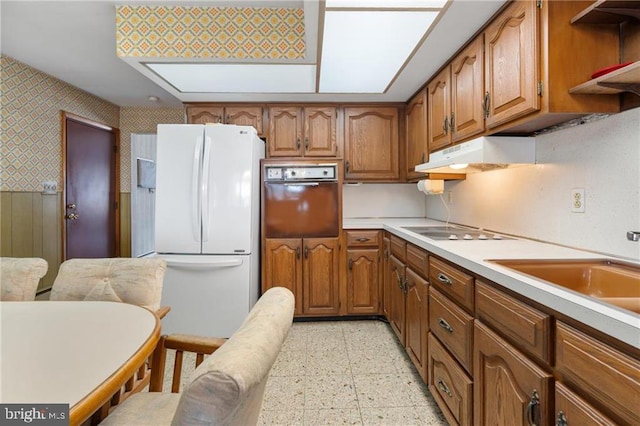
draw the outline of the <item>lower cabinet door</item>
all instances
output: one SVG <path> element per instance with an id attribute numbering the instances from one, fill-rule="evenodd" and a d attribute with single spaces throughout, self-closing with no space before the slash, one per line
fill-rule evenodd
<path id="1" fill-rule="evenodd" d="M 377 249 L 349 249 L 347 252 L 347 314 L 379 314 L 379 295 L 380 291 L 379 282 L 380 271 L 379 254 L 379 250 Z"/>
<path id="2" fill-rule="evenodd" d="M 433 334 L 429 333 L 428 342 L 428 386 L 430 391 L 449 423 L 453 425 L 472 425 L 473 409 L 473 382 L 450 354 Z"/>
<path id="3" fill-rule="evenodd" d="M 427 306 L 427 281 L 407 267 L 406 270 L 406 283 L 407 291 L 405 304 L 406 308 L 406 350 L 412 362 L 423 379 L 426 379 L 425 374 L 426 369 L 425 366 L 427 346 L 424 341 L 426 334 L 423 330 L 428 327 Z"/>
<path id="4" fill-rule="evenodd" d="M 581 398 L 561 383 L 556 383 L 555 388 L 555 406 L 556 416 L 555 421 L 557 426 L 562 426 L 581 425 L 585 426 L 598 425 L 607 426 L 616 424 L 614 422 Z"/>
<path id="5" fill-rule="evenodd" d="M 302 315 L 302 239 L 266 239 L 265 244 L 265 257 L 263 261 L 263 275 L 262 288 L 263 292 L 272 287 L 278 286 L 287 288 L 292 291 L 295 297 L 295 315 Z"/>
<path id="6" fill-rule="evenodd" d="M 303 242 L 303 314 L 316 315 L 338 315 L 340 307 L 339 284 L 339 259 L 338 238 L 305 238 Z"/>
<path id="7" fill-rule="evenodd" d="M 474 361 L 474 421 L 476 425 L 545 425 L 553 423 L 552 396 L 550 392 L 554 378 L 480 322 L 476 320 L 474 338 L 475 342 Z"/>

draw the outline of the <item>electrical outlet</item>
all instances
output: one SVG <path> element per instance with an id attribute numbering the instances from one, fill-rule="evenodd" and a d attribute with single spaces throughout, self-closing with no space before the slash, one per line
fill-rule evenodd
<path id="1" fill-rule="evenodd" d="M 43 184 L 43 189 L 42 193 L 45 194 L 56 194 L 57 190 L 57 182 L 53 181 L 44 181 Z"/>
<path id="2" fill-rule="evenodd" d="M 571 211 L 575 213 L 585 213 L 585 192 L 584 188 L 575 188 L 571 190 Z"/>

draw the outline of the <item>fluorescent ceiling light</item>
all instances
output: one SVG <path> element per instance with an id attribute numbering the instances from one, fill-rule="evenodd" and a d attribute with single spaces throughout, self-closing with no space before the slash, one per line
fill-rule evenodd
<path id="1" fill-rule="evenodd" d="M 180 92 L 185 93 L 199 93 L 208 92 L 231 93 L 315 93 L 316 65 L 288 64 L 252 64 L 246 63 L 238 64 L 186 63 L 146 63 L 145 65 Z"/>
<path id="2" fill-rule="evenodd" d="M 327 10 L 325 16 L 319 88 L 320 93 L 383 93 L 389 84 L 432 24 L 439 12 L 418 10 L 414 11 L 339 11 Z"/>
<path id="3" fill-rule="evenodd" d="M 447 0 L 326 0 L 326 9 L 335 8 L 390 8 L 399 9 L 422 8 L 442 8 L 446 4 Z"/>

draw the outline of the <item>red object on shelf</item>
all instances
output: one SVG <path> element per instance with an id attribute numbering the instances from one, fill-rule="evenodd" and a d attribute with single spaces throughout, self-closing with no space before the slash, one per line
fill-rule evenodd
<path id="1" fill-rule="evenodd" d="M 592 80 L 603 75 L 607 74 L 611 72 L 629 65 L 633 63 L 634 62 L 628 62 L 624 63 L 608 66 L 600 69 L 594 72 L 591 76 Z"/>

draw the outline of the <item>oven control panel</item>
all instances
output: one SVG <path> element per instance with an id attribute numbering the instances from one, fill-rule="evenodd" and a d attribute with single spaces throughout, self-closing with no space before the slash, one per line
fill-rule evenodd
<path id="1" fill-rule="evenodd" d="M 264 170 L 264 180 L 269 182 L 286 181 L 337 181 L 337 164 L 323 164 L 319 165 L 265 165 Z"/>

